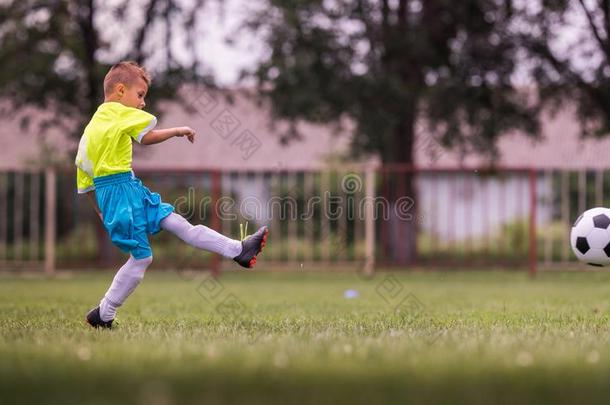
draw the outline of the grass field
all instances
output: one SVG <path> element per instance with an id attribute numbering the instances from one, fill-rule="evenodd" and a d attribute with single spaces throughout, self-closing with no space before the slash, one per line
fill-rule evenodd
<path id="1" fill-rule="evenodd" d="M 112 403 L 168 404 L 197 403 L 329 403 L 518 403 L 606 403 L 610 397 L 610 353 L 608 315 L 610 311 L 610 273 L 544 273 L 534 280 L 515 272 L 381 273 L 368 281 L 351 274 L 291 273 L 227 273 L 217 282 L 203 275 L 189 276 L 152 271 L 119 313 L 119 327 L 111 331 L 89 330 L 83 323 L 83 314 L 100 298 L 114 274 L 108 272 L 91 274 L 82 273 L 50 279 L 32 277 L 0 276 L 0 403 L 59 403 L 63 404 Z M 346 299 L 345 291 L 352 289 L 359 296 Z"/>

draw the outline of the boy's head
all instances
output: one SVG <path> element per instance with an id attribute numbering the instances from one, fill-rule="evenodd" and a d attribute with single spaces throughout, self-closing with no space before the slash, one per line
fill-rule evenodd
<path id="1" fill-rule="evenodd" d="M 141 109 L 146 105 L 144 99 L 151 81 L 150 76 L 147 71 L 136 63 L 131 61 L 124 61 L 118 63 L 111 67 L 104 80 L 104 89 L 105 101 L 112 101 L 119 102 L 126 106 Z"/>

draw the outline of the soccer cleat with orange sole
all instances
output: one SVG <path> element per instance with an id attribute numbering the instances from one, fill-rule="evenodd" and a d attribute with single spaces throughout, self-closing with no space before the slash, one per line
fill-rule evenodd
<path id="1" fill-rule="evenodd" d="M 252 268 L 255 266 L 258 254 L 260 254 L 266 245 L 268 234 L 269 232 L 267 227 L 263 226 L 257 230 L 257 232 L 242 241 L 242 252 L 233 259 L 244 268 Z"/>

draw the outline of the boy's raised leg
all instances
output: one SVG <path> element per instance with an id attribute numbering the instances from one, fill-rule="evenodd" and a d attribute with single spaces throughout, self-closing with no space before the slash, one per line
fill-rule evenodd
<path id="1" fill-rule="evenodd" d="M 169 231 L 191 246 L 210 251 L 231 259 L 239 255 L 242 250 L 242 243 L 238 240 L 231 239 L 203 225 L 192 225 L 183 217 L 175 213 L 172 213 L 161 221 L 160 225 L 162 229 Z"/>
<path id="2" fill-rule="evenodd" d="M 234 260 L 242 266 L 248 268 L 252 268 L 256 263 L 256 256 L 261 252 L 265 245 L 268 233 L 267 227 L 263 226 L 254 234 L 248 237 L 242 241 L 231 239 L 203 225 L 192 225 L 184 218 L 177 214 L 173 213 L 162 220 L 160 224 L 162 228 L 171 232 L 190 245 L 195 247 L 213 252 Z"/>

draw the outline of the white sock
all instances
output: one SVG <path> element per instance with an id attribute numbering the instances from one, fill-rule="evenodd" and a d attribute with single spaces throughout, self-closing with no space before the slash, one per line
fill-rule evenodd
<path id="1" fill-rule="evenodd" d="M 203 225 L 192 225 L 184 218 L 176 213 L 172 213 L 161 221 L 160 227 L 174 234 L 187 243 L 192 246 L 200 249 L 204 249 L 212 252 L 220 254 L 228 258 L 233 258 L 239 255 L 242 250 L 242 246 L 241 241 L 231 239 Z"/>
<path id="2" fill-rule="evenodd" d="M 143 278 L 146 270 L 152 262 L 152 256 L 141 259 L 136 259 L 130 256 L 129 260 L 122 266 L 116 274 L 110 287 L 103 298 L 100 303 L 100 316 L 102 320 L 106 322 L 115 318 L 117 308 L 121 306 L 130 294 L 132 293 Z"/>

